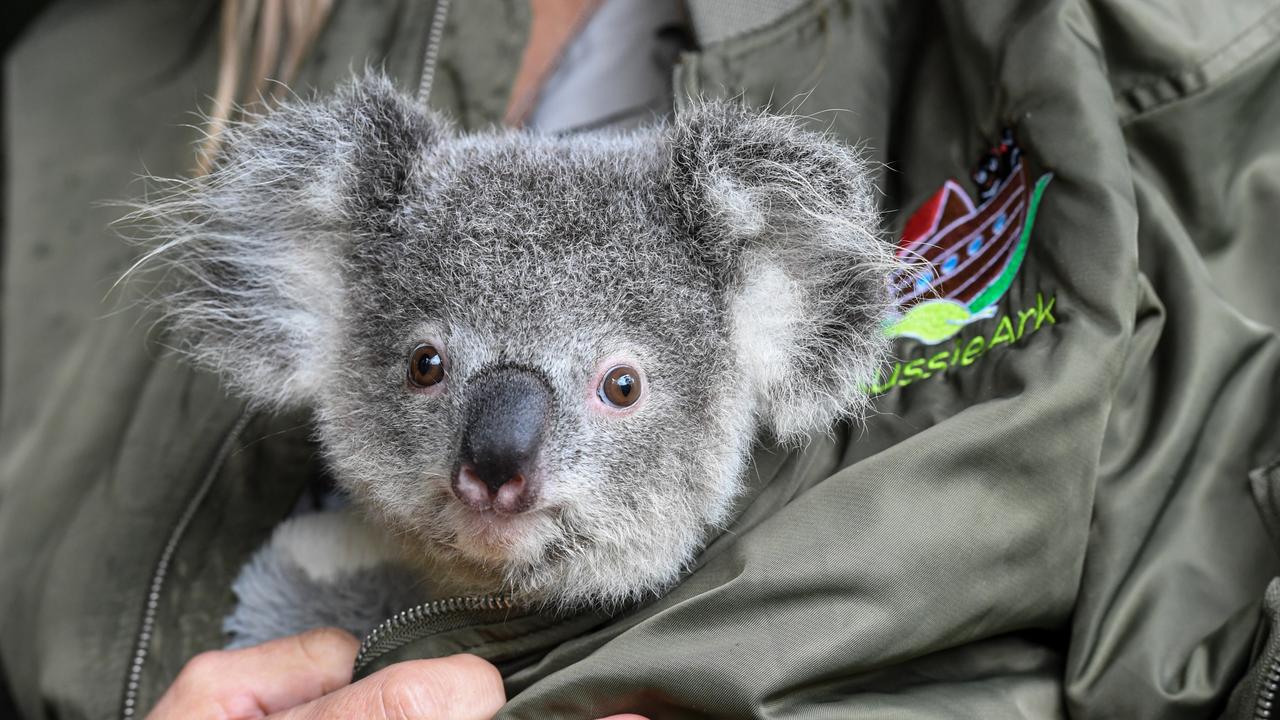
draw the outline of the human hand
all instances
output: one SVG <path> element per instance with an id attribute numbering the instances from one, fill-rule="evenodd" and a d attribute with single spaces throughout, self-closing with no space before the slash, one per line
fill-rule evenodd
<path id="1" fill-rule="evenodd" d="M 190 660 L 151 712 L 147 720 L 237 720 L 268 717 L 274 720 L 320 720 L 356 718 L 362 720 L 489 720 L 507 700 L 499 671 L 483 659 L 470 655 L 398 663 L 351 684 L 353 662 L 360 643 L 351 634 L 332 628 L 311 631 L 244 649 L 206 652 Z"/>
<path id="2" fill-rule="evenodd" d="M 495 667 L 477 656 L 463 655 L 398 663 L 351 684 L 352 668 L 359 644 L 355 637 L 339 629 L 325 628 L 243 649 L 203 653 L 190 660 L 148 716 L 148 720 L 244 720 L 260 718 L 283 720 L 490 720 L 506 701 L 502 678 Z M 618 715 L 604 720 L 646 720 L 636 715 Z"/>

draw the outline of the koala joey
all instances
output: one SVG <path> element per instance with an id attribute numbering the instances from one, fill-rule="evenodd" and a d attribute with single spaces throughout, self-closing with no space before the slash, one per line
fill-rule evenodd
<path id="1" fill-rule="evenodd" d="M 614 605 L 661 591 L 675 581 L 712 532 L 726 523 L 756 438 L 796 441 L 866 409 L 866 387 L 881 363 L 893 251 L 880 235 L 870 173 L 857 152 L 790 119 L 717 102 L 696 102 L 664 125 L 633 132 L 550 136 L 516 130 L 466 134 L 396 91 L 386 78 L 372 73 L 319 100 L 294 102 L 229 131 L 214 169 L 142 207 L 157 242 L 146 259 L 166 271 L 155 295 L 181 351 L 261 408 L 310 407 L 327 464 L 367 516 L 401 540 L 406 556 L 427 561 L 438 581 L 469 592 L 504 592 L 525 603 L 558 607 Z"/>

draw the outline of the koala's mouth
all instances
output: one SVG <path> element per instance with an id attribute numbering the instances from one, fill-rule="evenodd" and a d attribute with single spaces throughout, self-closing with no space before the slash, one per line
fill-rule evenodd
<path id="1" fill-rule="evenodd" d="M 515 514 L 489 509 L 475 509 L 459 502 L 458 511 L 453 518 L 454 549 L 472 559 L 484 562 L 503 562 L 523 558 L 540 553 L 556 526 L 553 512 L 547 508 L 534 509 Z"/>

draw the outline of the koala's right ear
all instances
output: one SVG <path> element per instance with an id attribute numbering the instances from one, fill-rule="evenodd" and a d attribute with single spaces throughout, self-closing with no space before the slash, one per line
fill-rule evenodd
<path id="1" fill-rule="evenodd" d="M 154 246 L 134 268 L 158 266 L 164 276 L 153 295 L 182 352 L 201 365 L 220 373 L 232 387 L 260 406 L 308 405 L 330 371 L 344 307 L 344 266 L 353 246 L 393 235 L 403 204 L 411 197 L 433 146 L 452 131 L 444 121 L 423 111 L 382 76 L 371 73 L 346 85 L 328 99 L 290 102 L 256 120 L 235 125 L 225 133 L 221 151 L 208 175 L 173 184 L 156 199 L 148 198 L 129 219 Z"/>

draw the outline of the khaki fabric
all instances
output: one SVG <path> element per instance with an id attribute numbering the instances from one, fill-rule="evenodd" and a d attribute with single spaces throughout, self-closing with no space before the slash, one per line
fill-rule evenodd
<path id="1" fill-rule="evenodd" d="M 735 523 L 708 546 L 684 581 L 664 597 L 611 618 L 524 618 L 459 627 L 414 643 L 390 660 L 473 650 L 502 664 L 513 696 L 500 718 L 591 718 L 629 710 L 655 717 L 825 718 L 1249 718 L 1265 695 L 1267 666 L 1279 660 L 1265 588 L 1280 572 L 1280 430 L 1280 108 L 1280 9 L 1268 0 L 1146 2 L 1142 1 L 805 2 L 751 30 L 695 27 L 705 45 L 676 69 L 677 100 L 719 95 L 806 113 L 879 160 L 887 232 L 899 234 L 908 217 L 950 178 L 972 194 L 971 169 L 1011 126 L 1033 179 L 1049 174 L 1021 268 L 989 316 L 938 346 L 901 338 L 873 418 L 793 450 L 761 446 Z M 182 170 L 191 133 L 173 125 L 213 86 L 211 31 L 202 13 L 133 2 L 54 4 L 6 59 L 8 188 L 5 235 L 3 427 L 0 456 L 0 659 L 24 717 L 117 717 L 156 563 L 186 507 L 196 510 L 175 546 L 137 699 L 148 708 L 190 654 L 219 644 L 218 621 L 231 605 L 229 578 L 318 470 L 302 418 L 254 418 L 224 454 L 217 452 L 242 410 L 207 377 L 188 371 L 151 343 L 131 310 L 107 315 L 97 298 L 129 256 L 103 227 L 112 214 L 91 202 L 128 195 L 128 177 L 143 164 L 161 175 Z M 500 118 L 523 43 L 522 2 L 453 3 L 432 103 L 475 128 Z M 416 86 L 430 3 L 340 3 L 303 82 L 324 89 L 364 62 L 383 63 L 407 88 Z M 214 478 L 201 502 L 191 503 L 205 477 Z"/>

